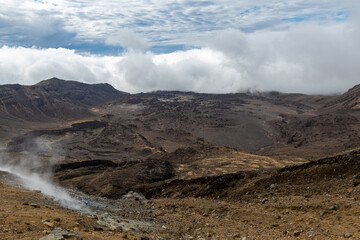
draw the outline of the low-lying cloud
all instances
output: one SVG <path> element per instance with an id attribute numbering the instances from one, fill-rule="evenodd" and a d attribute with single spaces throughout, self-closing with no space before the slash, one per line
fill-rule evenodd
<path id="1" fill-rule="evenodd" d="M 132 93 L 136 92 L 158 90 L 176 90 L 218 93 L 236 92 L 249 90 L 295 92 L 328 94 L 342 92 L 359 83 L 360 68 L 357 67 L 360 60 L 360 37 L 358 24 L 354 21 L 329 24 L 315 23 L 311 22 L 294 24 L 288 29 L 280 31 L 260 31 L 252 33 L 245 33 L 238 30 L 230 29 L 218 32 L 203 43 L 201 48 L 175 52 L 167 54 L 155 54 L 151 52 L 142 52 L 130 50 L 121 56 L 103 56 L 80 54 L 72 50 L 62 48 L 54 49 L 45 49 L 14 47 L 0 47 L 0 84 L 13 83 L 32 84 L 47 78 L 56 77 L 91 83 L 106 82 L 111 84 L 118 89 Z"/>

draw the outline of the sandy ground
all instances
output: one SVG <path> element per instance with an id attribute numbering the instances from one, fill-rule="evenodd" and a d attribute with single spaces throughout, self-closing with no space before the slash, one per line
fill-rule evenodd
<path id="1" fill-rule="evenodd" d="M 142 202 L 134 199 L 122 200 L 121 205 L 133 208 L 123 211 L 109 211 L 108 214 L 122 218 L 137 220 L 148 220 L 152 222 L 154 227 L 147 231 L 139 230 L 136 225 L 130 232 L 125 232 L 120 228 L 115 229 L 98 223 L 107 213 L 102 213 L 97 217 L 86 215 L 60 207 L 39 192 L 20 189 L 3 180 L 0 185 L 1 189 L 0 202 L 0 239 L 38 239 L 50 233 L 53 228 L 58 227 L 77 231 L 85 239 L 146 239 L 145 237 L 152 239 L 241 239 L 245 237 L 252 239 L 345 239 L 345 235 L 350 237 L 346 239 L 360 239 L 360 201 L 354 197 L 350 198 L 342 195 L 318 195 L 310 197 L 292 196 L 274 197 L 267 200 L 262 199 L 243 202 L 236 202 L 195 198 L 175 199 L 158 199 Z M 119 205 L 121 200 L 112 203 Z"/>

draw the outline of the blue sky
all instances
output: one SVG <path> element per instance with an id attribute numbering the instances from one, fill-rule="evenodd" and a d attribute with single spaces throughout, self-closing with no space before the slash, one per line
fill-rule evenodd
<path id="1" fill-rule="evenodd" d="M 233 92 L 251 89 L 262 90 L 299 91 L 309 93 L 328 93 L 345 90 L 357 81 L 354 77 L 346 73 L 359 56 L 346 48 L 357 47 L 359 5 L 355 1 L 345 0 L 223 0 L 219 1 L 201 0 L 136 0 L 105 0 L 101 1 L 71 0 L 0 0 L 0 53 L 3 57 L 0 61 L 14 61 L 0 65 L 0 83 L 32 83 L 54 75 L 86 82 L 109 82 L 119 89 L 134 92 L 159 89 L 213 92 Z M 79 71 L 60 64 L 60 60 L 67 63 L 79 64 Z M 334 61 L 329 61 L 327 51 L 335 51 L 338 55 Z M 24 58 L 21 62 L 14 56 L 4 54 L 21 54 Z M 321 58 L 314 54 L 313 49 L 322 49 Z M 328 68 L 332 69 L 329 76 L 320 72 Z M 131 72 L 144 67 L 149 68 L 137 74 Z M 208 70 L 214 65 L 221 66 L 213 72 Z M 221 61 L 206 58 L 218 56 Z M 131 61 L 135 55 L 140 62 Z M 17 68 L 20 70 L 15 74 L 10 72 Z M 340 79 L 350 79 L 345 84 Z M 57 67 L 51 63 L 57 59 Z M 291 46 L 304 49 L 294 50 Z M 59 54 L 51 55 L 53 50 Z M 38 59 L 34 63 L 31 59 Z M 342 62 L 350 66 L 343 66 Z M 308 87 L 302 87 L 306 83 Z"/>
<path id="2" fill-rule="evenodd" d="M 0 41 L 1 45 L 30 47 L 34 46 L 42 48 L 67 48 L 90 53 L 108 55 L 118 55 L 125 48 L 130 46 L 122 46 L 121 38 L 112 44 L 107 44 L 107 39 L 118 35 L 123 29 L 130 29 L 134 34 L 132 41 L 142 39 L 148 43 L 148 49 L 156 53 L 166 53 L 201 46 L 202 41 L 220 30 L 229 29 L 235 29 L 246 32 L 251 32 L 263 30 L 279 30 L 288 28 L 291 22 L 311 21 L 312 20 L 330 24 L 334 21 L 345 21 L 350 13 L 342 1 L 304 1 L 294 0 L 290 1 L 228 0 L 215 1 L 175 0 L 161 1 L 139 0 L 135 1 L 121 0 L 86 1 L 82 0 L 69 1 L 65 0 L 56 1 L 52 0 L 24 1 L 0 1 L 2 6 L 0 12 Z"/>

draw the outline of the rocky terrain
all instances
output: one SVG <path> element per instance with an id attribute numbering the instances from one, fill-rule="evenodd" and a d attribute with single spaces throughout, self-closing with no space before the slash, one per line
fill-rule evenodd
<path id="1" fill-rule="evenodd" d="M 69 210 L 60 206 L 50 197 L 37 192 L 20 189 L 10 174 L 2 174 L 3 201 L 0 234 L 1 239 L 38 239 L 47 235 L 49 240 L 57 236 L 88 239 L 243 239 L 360 239 L 360 156 L 359 152 L 360 138 L 359 85 L 340 96 L 314 96 L 299 94 L 268 93 L 202 94 L 187 92 L 157 92 L 134 94 L 120 92 L 107 85 L 90 85 L 56 79 L 50 79 L 33 86 L 8 85 L 0 86 L 1 115 L 0 140 L 2 163 L 25 167 L 35 175 L 48 176 L 56 183 L 64 187 L 85 206 L 82 210 Z"/>

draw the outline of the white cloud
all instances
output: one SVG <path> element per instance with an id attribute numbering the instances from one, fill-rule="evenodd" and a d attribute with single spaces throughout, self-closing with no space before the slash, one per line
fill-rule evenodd
<path id="1" fill-rule="evenodd" d="M 352 86 L 359 83 L 358 77 L 360 73 L 360 69 L 356 66 L 360 59 L 360 39 L 354 30 L 356 25 L 353 25 L 352 22 L 327 25 L 310 22 L 294 25 L 288 30 L 273 32 L 264 31 L 248 34 L 244 34 L 234 30 L 221 31 L 218 35 L 208 42 L 208 46 L 223 52 L 231 60 L 230 64 L 244 74 L 255 84 L 259 90 L 275 90 L 289 92 L 324 93 L 331 93 L 343 91 Z"/>
<path id="2" fill-rule="evenodd" d="M 67 44 L 76 37 L 76 33 L 67 29 L 66 28 L 63 19 L 54 13 L 40 7 L 38 3 L 29 4 L 27 1 L 9 1 L 5 3 L 1 3 L 1 0 L 0 1 L 2 8 L 0 15 L 0 43 L 15 45 L 30 46 L 37 45 L 35 46 L 49 47 L 63 45 Z M 30 11 L 25 7 L 29 7 L 33 11 Z"/>
<path id="3" fill-rule="evenodd" d="M 130 1 L 125 0 L 119 1 L 110 0 L 96 1 L 74 0 L 51 0 L 41 1 L 25 0 L 21 1 L 17 0 L 0 0 L 1 9 L 0 14 L 0 38 L 9 45 L 12 38 L 7 31 L 11 30 L 11 34 L 22 37 L 25 41 L 30 35 L 34 40 L 34 45 L 42 47 L 46 39 L 46 32 L 59 29 L 58 38 L 65 32 L 76 34 L 76 41 L 105 41 L 110 36 L 114 36 L 107 41 L 113 44 L 118 34 L 122 37 L 118 38 L 124 42 L 123 34 L 119 34 L 120 29 L 130 29 L 138 36 L 149 41 L 154 45 L 167 45 L 171 44 L 190 45 L 199 45 L 213 33 L 219 30 L 232 28 L 250 32 L 261 29 L 282 29 L 292 24 L 281 19 L 292 19 L 298 17 L 307 17 L 317 19 L 321 21 L 331 21 L 339 11 L 354 11 L 346 4 L 350 0 L 298 0 L 286 1 L 244 0 L 200 1 L 186 0 L 150 1 L 146 0 Z M 11 23 L 19 23 L 15 26 L 29 26 L 29 19 L 39 27 L 34 34 L 27 32 L 25 28 L 13 28 Z M 54 28 L 49 27 L 51 22 L 50 18 L 55 19 Z M 6 19 L 6 25 L 1 31 L 1 22 Z M 45 40 L 41 41 L 43 34 Z M 57 25 L 56 21 L 62 23 Z M 67 46 L 63 44 L 57 46 Z"/>
<path id="4" fill-rule="evenodd" d="M 107 0 L 100 3 L 81 0 L 13 1 L 0 0 L 3 9 L 0 13 L 0 41 L 5 43 L 10 39 L 24 39 L 44 48 L 0 47 L 0 84 L 11 83 L 33 84 L 41 80 L 53 77 L 76 80 L 91 83 L 108 82 L 120 90 L 131 92 L 158 90 L 180 90 L 204 92 L 234 92 L 252 89 L 265 91 L 274 90 L 287 92 L 326 93 L 341 92 L 359 83 L 360 70 L 357 65 L 360 60 L 359 4 L 347 1 L 310 0 L 278 1 L 253 0 L 237 1 L 230 0 L 218 1 L 208 1 L 172 0 L 164 2 L 144 1 L 113 1 Z M 58 41 L 65 43 L 74 37 L 89 42 L 102 39 L 109 45 L 120 45 L 130 49 L 124 55 L 111 57 L 80 53 L 63 48 L 47 48 L 46 44 Z M 144 37 L 153 45 L 182 44 L 195 44 L 200 48 L 164 54 L 137 51 L 146 49 L 149 45 Z M 336 22 L 327 20 L 340 11 L 351 12 L 349 20 Z M 300 16 L 310 17 L 307 21 L 298 22 L 281 21 L 282 18 L 292 19 Z"/>
<path id="5" fill-rule="evenodd" d="M 138 36 L 128 29 L 120 29 L 116 34 L 107 38 L 105 42 L 106 44 L 116 46 L 121 46 L 126 48 L 130 48 L 130 49 L 143 51 L 147 49 L 149 45 L 146 40 Z"/>
<path id="6" fill-rule="evenodd" d="M 359 83 L 360 69 L 357 65 L 360 61 L 360 38 L 357 21 L 333 24 L 301 23 L 294 25 L 289 29 L 281 31 L 260 31 L 252 33 L 246 33 L 230 29 L 222 31 L 205 41 L 202 48 L 163 54 L 156 54 L 149 52 L 130 51 L 122 56 L 112 57 L 79 54 L 74 51 L 60 48 L 56 49 L 17 48 L 5 47 L 0 48 L 0 83 L 20 83 L 31 84 L 54 76 L 65 79 L 77 80 L 90 83 L 107 82 L 120 90 L 131 92 L 158 90 L 178 90 L 219 93 L 243 91 L 250 89 L 265 91 L 272 90 L 287 92 L 322 93 L 334 93 L 345 91 L 354 85 Z"/>

